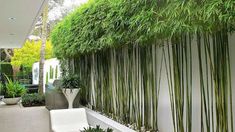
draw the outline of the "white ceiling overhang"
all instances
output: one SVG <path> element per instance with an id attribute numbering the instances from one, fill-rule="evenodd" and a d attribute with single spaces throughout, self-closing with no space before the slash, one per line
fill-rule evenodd
<path id="1" fill-rule="evenodd" d="M 0 48 L 21 48 L 24 43 L 26 39 L 31 32 L 36 22 L 42 11 L 44 6 L 48 1 L 49 0 L 0 0 Z"/>

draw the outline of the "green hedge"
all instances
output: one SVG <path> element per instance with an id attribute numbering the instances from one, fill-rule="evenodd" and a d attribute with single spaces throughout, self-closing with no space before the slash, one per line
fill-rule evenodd
<path id="1" fill-rule="evenodd" d="M 8 77 L 12 78 L 13 74 L 13 70 L 11 64 L 7 63 L 0 63 L 0 72 L 7 75 Z"/>
<path id="2" fill-rule="evenodd" d="M 44 106 L 45 104 L 45 96 L 43 95 L 37 94 L 39 93 L 35 93 L 33 94 L 26 94 L 23 96 L 22 97 L 22 105 L 25 107 L 40 106 Z"/>
<path id="3" fill-rule="evenodd" d="M 193 0 L 185 1 L 177 0 L 171 1 L 139 0 L 133 0 L 129 1 L 123 0 L 89 0 L 89 2 L 83 5 L 69 15 L 56 26 L 52 32 L 51 37 L 55 55 L 59 58 L 64 58 L 73 57 L 78 55 L 105 49 L 123 46 L 133 44 L 149 44 L 157 39 L 164 39 L 185 32 L 195 33 L 200 31 L 207 32 L 212 32 L 224 28 L 234 29 L 235 18 L 235 13 L 234 0 L 225 0 L 227 1 L 219 0 L 207 1 Z"/>
<path id="4" fill-rule="evenodd" d="M 95 2 L 91 0 L 88 3 L 79 8 L 74 12 L 67 17 L 60 23 L 56 27 L 53 31 L 51 37 L 54 48 L 54 52 L 58 58 L 66 56 L 69 57 L 77 55 L 81 53 L 95 52 L 99 50 L 114 47 L 121 47 L 119 46 L 135 43 L 142 43 L 149 40 L 153 35 L 151 26 L 155 23 L 154 16 L 153 8 L 154 2 L 148 3 L 141 1 L 134 0 L 125 3 L 123 0 L 115 1 L 108 1 L 100 0 Z"/>

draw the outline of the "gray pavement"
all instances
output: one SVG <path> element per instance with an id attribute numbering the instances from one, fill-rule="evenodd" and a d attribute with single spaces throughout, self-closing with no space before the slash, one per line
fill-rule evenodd
<path id="1" fill-rule="evenodd" d="M 49 111 L 44 107 L 33 107 L 25 108 L 20 105 L 21 104 L 8 106 L 1 102 L 0 103 L 0 132 L 50 132 L 49 125 Z"/>

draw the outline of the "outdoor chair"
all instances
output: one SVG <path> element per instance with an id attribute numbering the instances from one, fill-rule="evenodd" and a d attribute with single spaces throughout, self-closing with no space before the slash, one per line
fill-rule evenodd
<path id="1" fill-rule="evenodd" d="M 84 130 L 84 128 L 88 128 L 89 127 L 87 118 L 86 111 L 84 108 L 79 108 L 75 109 L 69 109 L 51 110 L 50 113 L 51 128 L 53 132 L 78 132 L 82 130 Z"/>

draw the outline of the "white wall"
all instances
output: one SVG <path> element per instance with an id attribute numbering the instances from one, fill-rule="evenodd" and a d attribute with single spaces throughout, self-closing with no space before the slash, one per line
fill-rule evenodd
<path id="1" fill-rule="evenodd" d="M 46 79 L 47 77 L 47 73 L 48 75 L 48 81 L 49 83 L 53 83 L 55 79 L 57 79 L 61 77 L 61 73 L 60 64 L 59 60 L 55 58 L 51 58 L 53 59 L 49 59 L 45 61 L 44 68 L 44 81 L 43 79 L 44 85 L 44 93 L 45 91 L 45 86 L 47 79 Z M 33 80 L 33 84 L 38 84 L 39 82 L 39 62 L 37 62 L 33 64 L 32 71 Z M 50 68 L 52 68 L 53 71 L 53 75 L 51 79 L 50 77 Z M 57 70 L 58 70 L 57 73 L 57 77 L 55 76 L 56 72 L 56 67 L 58 67 Z"/>

